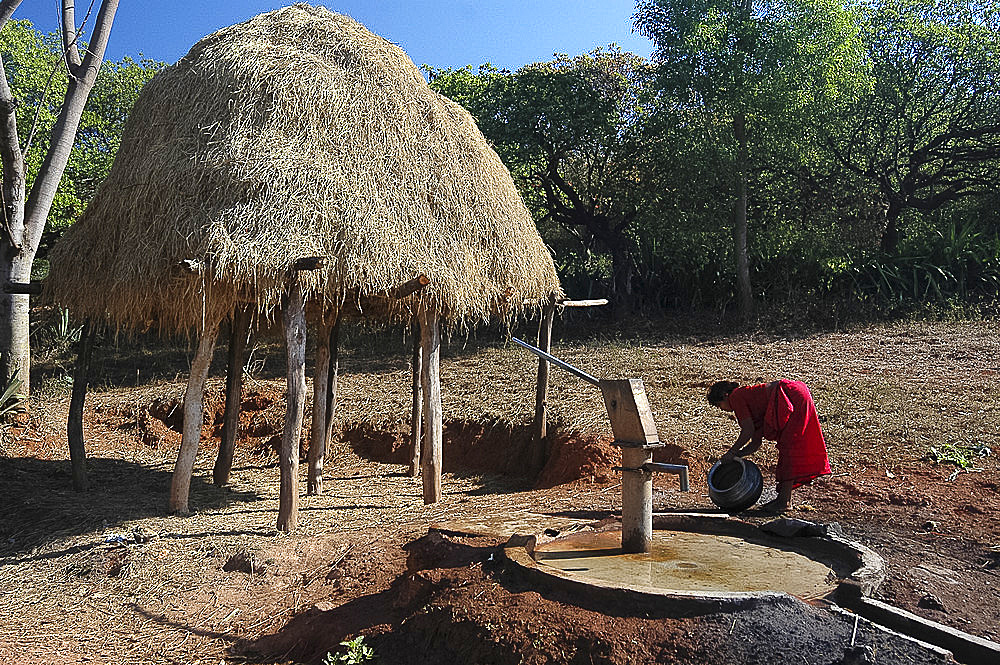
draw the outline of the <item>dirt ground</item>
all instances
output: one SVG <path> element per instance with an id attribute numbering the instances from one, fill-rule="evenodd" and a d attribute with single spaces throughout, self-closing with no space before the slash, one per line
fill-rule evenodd
<path id="1" fill-rule="evenodd" d="M 553 370 L 549 412 L 554 428 L 548 466 L 535 478 L 524 477 L 534 396 L 534 361 L 518 348 L 474 339 L 452 339 L 441 359 L 446 419 L 444 499 L 424 507 L 420 479 L 406 476 L 409 387 L 405 338 L 394 355 L 379 344 L 348 343 L 342 358 L 336 444 L 326 460 L 325 495 L 301 497 L 298 530 L 288 535 L 275 531 L 279 475 L 274 450 L 284 415 L 281 350 L 259 349 L 245 391 L 236 462 L 230 486 L 217 489 L 210 481 L 221 421 L 222 374 L 210 384 L 202 446 L 191 491 L 192 518 L 165 515 L 166 498 L 179 439 L 179 401 L 184 388 L 175 352 L 108 346 L 98 356 L 97 371 L 113 377 L 88 396 L 85 422 L 92 489 L 83 495 L 71 491 L 65 437 L 68 390 L 58 361 L 46 369 L 31 412 L 0 439 L 0 663 L 320 663 L 326 654 L 346 651 L 339 643 L 362 635 L 382 663 L 719 663 L 930 663 L 943 658 L 887 639 L 869 625 L 829 609 L 791 601 L 748 612 L 678 616 L 647 608 L 615 607 L 528 586 L 501 563 L 498 548 L 511 533 L 535 533 L 603 519 L 620 511 L 619 463 L 598 391 L 566 373 Z M 791 517 L 841 524 L 846 535 L 871 547 L 887 560 L 888 580 L 875 596 L 906 610 L 988 639 L 1000 639 L 1000 478 L 996 376 L 1000 375 L 1000 336 L 995 322 L 909 323 L 792 336 L 730 335 L 711 327 L 673 323 L 584 335 L 567 319 L 556 324 L 556 354 L 598 376 L 643 378 L 669 461 L 688 461 L 693 491 L 678 492 L 675 476 L 656 478 L 655 510 L 711 509 L 704 474 L 737 433 L 735 424 L 704 401 L 705 388 L 719 378 L 753 381 L 785 377 L 807 381 L 819 406 L 834 473 L 795 492 Z M 766 473 L 774 469 L 773 447 L 754 456 Z M 751 509 L 741 517 L 758 523 L 768 518 Z"/>

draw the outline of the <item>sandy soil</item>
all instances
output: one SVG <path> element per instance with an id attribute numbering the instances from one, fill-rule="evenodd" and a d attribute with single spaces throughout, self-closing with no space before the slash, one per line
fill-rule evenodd
<path id="1" fill-rule="evenodd" d="M 617 464 L 599 394 L 569 375 L 553 374 L 551 409 L 555 429 L 549 463 L 537 478 L 523 477 L 533 399 L 533 364 L 519 349 L 454 339 L 443 360 L 446 426 L 444 500 L 424 507 L 419 479 L 405 476 L 408 387 L 404 339 L 397 357 L 355 346 L 344 355 L 337 443 L 327 460 L 326 495 L 302 498 L 298 530 L 289 536 L 275 531 L 279 471 L 272 451 L 283 421 L 282 383 L 259 368 L 247 384 L 233 481 L 227 489 L 211 486 L 211 468 L 218 443 L 221 379 L 212 384 L 191 498 L 194 517 L 171 517 L 163 512 L 179 436 L 178 401 L 184 385 L 154 359 L 118 361 L 109 349 L 98 364 L 106 369 L 136 363 L 136 385 L 92 392 L 85 416 L 92 488 L 86 495 L 71 492 L 64 434 L 68 396 L 54 379 L 24 422 L 6 430 L 0 454 L 0 663 L 124 663 L 317 662 L 361 634 L 384 663 L 489 662 L 771 662 L 849 663 L 851 638 L 873 650 L 879 663 L 941 662 L 939 657 L 884 641 L 878 632 L 826 609 L 793 602 L 739 615 L 661 616 L 527 588 L 498 563 L 497 548 L 510 534 L 602 519 L 620 510 Z M 795 492 L 793 517 L 841 524 L 846 533 L 884 556 L 890 575 L 877 597 L 926 617 L 995 641 L 1000 623 L 999 412 L 995 394 L 1000 352 L 995 323 L 899 324 L 795 337 L 736 336 L 670 324 L 601 337 L 564 334 L 555 344 L 560 357 L 598 375 L 643 378 L 669 459 L 690 463 L 693 492 L 679 493 L 674 477 L 657 478 L 656 509 L 712 508 L 705 490 L 705 471 L 736 433 L 735 424 L 703 402 L 704 388 L 719 377 L 748 381 L 787 377 L 808 382 L 823 418 L 834 474 Z M 766 472 L 773 471 L 773 448 L 754 457 Z M 933 458 L 967 454 L 967 469 Z M 751 522 L 767 519 L 751 510 L 742 516 Z"/>

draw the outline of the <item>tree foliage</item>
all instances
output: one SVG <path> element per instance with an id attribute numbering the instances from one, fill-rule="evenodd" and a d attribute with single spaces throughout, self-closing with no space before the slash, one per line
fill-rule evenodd
<path id="1" fill-rule="evenodd" d="M 765 173 L 794 173 L 800 168 L 812 120 L 828 114 L 843 98 L 853 96 L 861 83 L 858 73 L 861 51 L 851 13 L 833 0 L 643 0 L 638 3 L 635 18 L 637 29 L 654 41 L 654 58 L 660 66 L 664 88 L 700 123 L 712 123 L 728 130 L 709 133 L 729 181 L 728 192 L 720 192 L 718 206 L 730 209 L 736 277 L 741 311 L 748 317 L 753 308 L 749 252 L 751 199 L 757 197 Z"/>
<path id="2" fill-rule="evenodd" d="M 841 122 L 827 122 L 825 140 L 842 167 L 869 181 L 877 189 L 886 212 L 881 244 L 883 251 L 896 252 L 900 238 L 899 215 L 908 209 L 929 212 L 963 197 L 983 195 L 996 189 L 1000 151 L 1000 9 L 995 2 L 964 2 L 953 0 L 872 0 L 858 6 L 872 86 L 841 115 Z"/>
<path id="3" fill-rule="evenodd" d="M 458 70 L 430 70 L 431 86 L 467 106 L 512 173 L 540 225 L 549 229 L 548 238 L 575 256 L 599 253 L 609 256 L 608 293 L 619 305 L 629 306 L 637 264 L 637 230 L 643 216 L 649 214 L 664 195 L 662 173 L 669 158 L 668 142 L 671 134 L 662 130 L 663 115 L 656 112 L 662 99 L 655 84 L 655 70 L 645 59 L 612 46 L 575 57 L 559 55 L 549 62 L 531 64 L 511 74 L 486 65 L 475 74 L 469 68 Z"/>
<path id="4" fill-rule="evenodd" d="M 139 61 L 126 57 L 116 62 L 104 62 L 82 115 L 75 142 L 46 221 L 46 227 L 36 259 L 44 259 L 50 245 L 81 213 L 110 169 L 128 115 L 142 87 L 164 63 L 146 59 Z M 10 21 L 0 32 L 0 51 L 13 95 L 18 100 L 17 113 L 18 137 L 23 147 L 27 171 L 26 185 L 31 188 L 50 146 L 51 133 L 61 108 L 67 85 L 67 72 L 62 60 L 62 48 L 58 35 L 39 33 L 29 21 Z"/>
<path id="5" fill-rule="evenodd" d="M 1000 281 L 1000 193 L 1000 0 L 970 3 L 953 0 L 639 0 L 634 18 L 638 30 L 654 41 L 652 60 L 611 47 L 580 55 L 558 55 L 512 72 L 495 68 L 426 69 L 432 87 L 467 107 L 510 170 L 555 257 L 564 285 L 572 296 L 610 296 L 620 307 L 713 306 L 725 311 L 744 297 L 762 304 L 811 303 L 820 311 L 849 300 L 891 308 L 922 301 L 994 302 Z M 44 258 L 46 242 L 77 217 L 110 167 L 126 116 L 142 85 L 161 64 L 127 58 L 103 66 L 82 116 L 76 140 L 51 207 L 39 256 Z M 16 99 L 18 140 L 24 146 L 28 188 L 44 162 L 69 81 L 59 37 L 41 35 L 24 22 L 8 22 L 0 34 L 3 64 Z"/>

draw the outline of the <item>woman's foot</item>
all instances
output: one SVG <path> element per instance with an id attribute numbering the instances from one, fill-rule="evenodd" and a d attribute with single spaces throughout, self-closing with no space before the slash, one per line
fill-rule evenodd
<path id="1" fill-rule="evenodd" d="M 760 506 L 761 511 L 768 514 L 779 515 L 787 511 L 789 507 L 787 503 L 780 502 L 777 498 Z"/>

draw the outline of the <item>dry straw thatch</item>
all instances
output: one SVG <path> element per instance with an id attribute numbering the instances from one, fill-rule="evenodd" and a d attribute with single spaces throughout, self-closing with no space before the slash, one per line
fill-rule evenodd
<path id="1" fill-rule="evenodd" d="M 82 217 L 53 250 L 47 293 L 82 317 L 105 318 L 124 330 L 154 324 L 168 332 L 196 329 L 206 320 L 227 315 L 240 303 L 255 303 L 259 314 L 273 317 L 287 288 L 289 269 L 298 257 L 326 256 L 325 268 L 301 274 L 307 299 L 315 303 L 368 302 L 422 272 L 432 280 L 410 305 L 435 305 L 450 325 L 474 325 L 498 312 L 517 311 L 523 299 L 540 301 L 559 288 L 552 261 L 509 174 L 465 110 L 432 90 L 402 50 L 352 20 L 320 7 L 297 3 L 202 38 L 183 59 L 154 76 L 143 90 L 129 120 L 113 169 Z M 187 259 L 204 266 L 199 274 L 178 268 Z"/>

